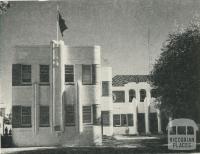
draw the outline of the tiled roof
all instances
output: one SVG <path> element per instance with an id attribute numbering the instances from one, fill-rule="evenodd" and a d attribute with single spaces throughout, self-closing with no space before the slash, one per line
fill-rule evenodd
<path id="1" fill-rule="evenodd" d="M 115 87 L 119 86 L 123 86 L 128 83 L 131 82 L 137 82 L 135 83 L 141 82 L 145 82 L 149 81 L 150 77 L 149 75 L 117 75 L 113 77 L 112 80 L 112 86 L 116 86 Z"/>

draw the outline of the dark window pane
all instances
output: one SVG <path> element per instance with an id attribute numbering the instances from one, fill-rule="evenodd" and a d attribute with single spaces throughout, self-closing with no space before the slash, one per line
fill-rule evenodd
<path id="1" fill-rule="evenodd" d="M 48 127 L 49 125 L 49 106 L 40 106 L 40 126 L 43 127 Z"/>
<path id="2" fill-rule="evenodd" d="M 194 135 L 194 131 L 193 127 L 189 126 L 187 126 L 187 134 L 190 135 Z"/>
<path id="3" fill-rule="evenodd" d="M 65 65 L 65 82 L 74 82 L 74 66 L 72 65 Z"/>
<path id="4" fill-rule="evenodd" d="M 30 127 L 31 125 L 31 107 L 23 107 L 22 105 L 22 116 L 21 114 L 22 118 L 21 122 L 22 126 L 26 127 Z"/>
<path id="5" fill-rule="evenodd" d="M 121 126 L 127 126 L 127 115 L 125 114 L 121 114 Z"/>
<path id="6" fill-rule="evenodd" d="M 12 109 L 12 127 L 15 128 L 20 128 L 21 126 L 21 106 L 13 106 Z"/>
<path id="7" fill-rule="evenodd" d="M 169 132 L 170 130 L 170 135 L 176 135 L 176 126 L 171 127 L 168 129 L 170 129 Z"/>
<path id="8" fill-rule="evenodd" d="M 123 91 L 113 91 L 113 96 L 114 102 L 125 102 L 125 92 Z"/>
<path id="9" fill-rule="evenodd" d="M 113 117 L 113 126 L 120 126 L 120 115 L 116 114 L 114 114 Z"/>
<path id="10" fill-rule="evenodd" d="M 133 126 L 133 114 L 128 114 L 128 126 Z"/>
<path id="11" fill-rule="evenodd" d="M 91 123 L 91 118 L 92 118 L 91 114 L 92 114 L 91 110 L 91 106 L 83 106 L 83 123 Z"/>
<path id="12" fill-rule="evenodd" d="M 186 135 L 186 126 L 178 126 L 177 129 L 178 134 L 177 132 L 177 134 L 182 135 Z"/>
<path id="13" fill-rule="evenodd" d="M 102 96 L 109 96 L 109 81 L 102 81 Z"/>
<path id="14" fill-rule="evenodd" d="M 65 125 L 68 126 L 75 126 L 75 106 L 73 104 L 69 104 L 65 106 Z"/>
<path id="15" fill-rule="evenodd" d="M 146 97 L 146 90 L 142 89 L 141 91 L 140 89 L 140 102 L 144 102 L 144 100 Z"/>
<path id="16" fill-rule="evenodd" d="M 129 102 L 132 102 L 133 98 L 136 98 L 135 91 L 136 90 L 131 90 L 133 89 L 129 90 Z"/>
<path id="17" fill-rule="evenodd" d="M 157 98 L 158 94 L 157 95 L 157 90 L 155 89 L 151 89 L 151 97 L 156 98 Z"/>
<path id="18" fill-rule="evenodd" d="M 12 84 L 13 86 L 17 86 L 21 84 L 21 64 L 13 64 L 12 67 Z"/>
<path id="19" fill-rule="evenodd" d="M 92 84 L 92 65 L 83 65 L 82 68 L 82 80 L 83 84 Z"/>
<path id="20" fill-rule="evenodd" d="M 40 65 L 40 82 L 49 82 L 49 65 Z"/>
<path id="21" fill-rule="evenodd" d="M 22 82 L 25 83 L 30 83 L 31 81 L 31 65 L 22 65 Z"/>
<path id="22" fill-rule="evenodd" d="M 108 111 L 104 111 L 100 112 L 102 113 L 101 117 L 102 115 L 102 122 L 104 126 L 109 126 L 110 124 L 109 120 L 110 112 Z"/>

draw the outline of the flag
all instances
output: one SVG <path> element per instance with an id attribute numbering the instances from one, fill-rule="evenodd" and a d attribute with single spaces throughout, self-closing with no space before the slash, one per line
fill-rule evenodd
<path id="1" fill-rule="evenodd" d="M 68 30 L 68 28 L 65 23 L 65 21 L 62 17 L 59 11 L 58 12 L 58 19 L 60 30 L 63 37 L 63 33 L 67 28 Z"/>

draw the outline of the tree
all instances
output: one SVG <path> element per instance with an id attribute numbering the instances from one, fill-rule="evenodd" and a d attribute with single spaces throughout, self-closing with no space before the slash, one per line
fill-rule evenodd
<path id="1" fill-rule="evenodd" d="M 189 27 L 173 33 L 169 35 L 168 39 L 165 44 L 162 48 L 162 52 L 158 60 L 157 60 L 151 73 L 152 78 L 152 83 L 157 89 L 157 101 L 161 102 L 159 106 L 162 112 L 173 118 L 189 118 L 195 120 L 196 122 L 200 122 L 200 28 L 198 22 L 192 22 Z"/>
<path id="2" fill-rule="evenodd" d="M 0 1 L 0 14 L 3 14 L 1 13 L 8 11 L 6 10 L 10 7 L 10 3 L 6 1 Z"/>

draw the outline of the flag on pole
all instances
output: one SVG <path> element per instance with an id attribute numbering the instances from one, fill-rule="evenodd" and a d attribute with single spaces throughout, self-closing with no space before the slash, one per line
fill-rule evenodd
<path id="1" fill-rule="evenodd" d="M 58 12 L 58 21 L 60 29 L 62 36 L 63 38 L 63 33 L 67 28 L 68 30 L 68 28 L 65 23 L 65 21 L 62 17 L 59 11 Z"/>

